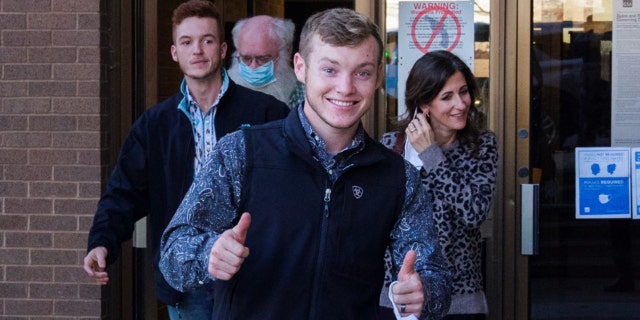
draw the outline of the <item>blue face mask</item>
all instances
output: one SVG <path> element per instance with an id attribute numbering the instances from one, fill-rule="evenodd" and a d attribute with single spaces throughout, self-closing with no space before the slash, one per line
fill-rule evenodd
<path id="1" fill-rule="evenodd" d="M 239 75 L 249 84 L 254 87 L 259 88 L 271 83 L 275 81 L 274 69 L 274 65 L 273 60 L 255 69 L 252 69 L 243 62 L 240 62 L 239 67 Z"/>

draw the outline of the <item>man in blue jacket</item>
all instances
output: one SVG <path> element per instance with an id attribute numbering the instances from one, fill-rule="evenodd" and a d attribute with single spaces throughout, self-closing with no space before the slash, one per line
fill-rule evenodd
<path id="1" fill-rule="evenodd" d="M 109 279 L 105 267 L 119 258 L 121 242 L 131 238 L 135 222 L 145 216 L 149 216 L 156 292 L 159 300 L 168 305 L 170 319 L 211 319 L 211 295 L 206 287 L 186 293 L 179 292 L 168 285 L 158 270 L 160 237 L 198 172 L 218 140 L 228 133 L 249 126 L 283 118 L 290 111 L 286 105 L 271 96 L 236 85 L 229 77 L 222 66 L 227 48 L 219 14 L 212 2 L 204 0 L 191 0 L 180 5 L 173 11 L 173 43 L 171 47 L 171 56 L 185 74 L 178 93 L 148 110 L 137 119 L 121 149 L 119 157 L 97 209 L 88 239 L 88 253 L 84 260 L 85 271 L 99 283 L 106 284 Z"/>
<path id="2" fill-rule="evenodd" d="M 168 283 L 180 291 L 187 291 L 214 282 L 214 319 L 376 319 L 380 317 L 378 304 L 384 271 L 383 257 L 387 246 L 391 249 L 398 281 L 391 289 L 391 299 L 397 306 L 398 316 L 425 319 L 440 319 L 448 310 L 450 302 L 450 277 L 446 263 L 441 254 L 430 203 L 424 191 L 415 167 L 367 135 L 360 120 L 373 104 L 375 93 L 382 80 L 382 42 L 376 26 L 367 18 L 351 10 L 339 8 L 320 12 L 309 18 L 302 29 L 299 52 L 294 56 L 294 68 L 297 78 L 306 85 L 305 104 L 296 107 L 285 119 L 231 133 L 220 140 L 163 235 L 160 268 Z"/>

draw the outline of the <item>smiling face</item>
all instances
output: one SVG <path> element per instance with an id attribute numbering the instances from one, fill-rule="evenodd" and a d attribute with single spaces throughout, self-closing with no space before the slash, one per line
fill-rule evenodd
<path id="1" fill-rule="evenodd" d="M 462 129 L 466 126 L 468 113 L 471 105 L 471 95 L 467 84 L 465 78 L 461 72 L 457 71 L 448 79 L 443 87 L 440 91 L 430 103 L 420 106 L 423 112 L 430 115 L 430 123 L 437 136 L 440 133 L 447 133 L 454 136 L 457 131 Z"/>
<path id="2" fill-rule="evenodd" d="M 333 46 L 322 41 L 318 35 L 314 35 L 311 40 L 309 53 L 305 60 L 298 52 L 294 58 L 294 67 L 297 79 L 305 84 L 305 101 L 304 112 L 314 129 L 323 137 L 330 134 L 353 134 L 357 127 L 363 114 L 369 110 L 373 103 L 375 91 L 381 83 L 381 72 L 382 65 L 377 54 L 378 50 L 378 44 L 372 35 L 356 46 Z"/>
<path id="3" fill-rule="evenodd" d="M 174 61 L 178 62 L 181 69 L 187 78 L 198 80 L 208 80 L 215 76 L 219 77 L 222 63 L 226 54 L 227 44 L 221 41 L 220 34 L 216 21 L 212 18 L 189 17 L 183 20 L 180 24 L 175 27 L 174 34 L 175 36 L 174 43 L 171 47 L 171 54 Z"/>

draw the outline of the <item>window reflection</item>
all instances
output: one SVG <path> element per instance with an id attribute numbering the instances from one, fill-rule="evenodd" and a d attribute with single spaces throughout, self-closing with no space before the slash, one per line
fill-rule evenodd
<path id="1" fill-rule="evenodd" d="M 637 241 L 630 235 L 637 234 L 640 221 L 627 219 L 575 220 L 575 147 L 609 146 L 611 139 L 611 68 L 612 0 L 533 0 L 531 63 L 530 139 L 531 147 L 530 152 L 533 175 L 532 182 L 540 184 L 539 255 L 529 259 L 531 319 L 638 319 L 640 295 L 634 288 L 638 275 L 634 266 L 638 266 Z"/>

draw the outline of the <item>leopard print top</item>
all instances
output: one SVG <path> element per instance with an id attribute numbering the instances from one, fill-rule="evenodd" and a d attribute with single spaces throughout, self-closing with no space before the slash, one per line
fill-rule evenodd
<path id="1" fill-rule="evenodd" d="M 483 290 L 483 279 L 481 265 L 481 234 L 479 228 L 486 218 L 489 211 L 496 186 L 496 179 L 498 160 L 498 151 L 495 134 L 485 131 L 481 136 L 481 141 L 478 156 L 472 158 L 469 146 L 456 143 L 443 149 L 433 144 L 419 155 L 424 165 L 420 172 L 422 181 L 434 205 L 434 218 L 439 234 L 439 241 L 452 273 L 452 295 L 472 294 Z M 381 142 L 392 150 L 405 141 L 398 144 L 398 132 L 384 133 Z M 387 268 L 385 279 L 385 287 L 392 281 L 396 272 Z M 390 265 L 386 260 L 385 265 Z"/>

